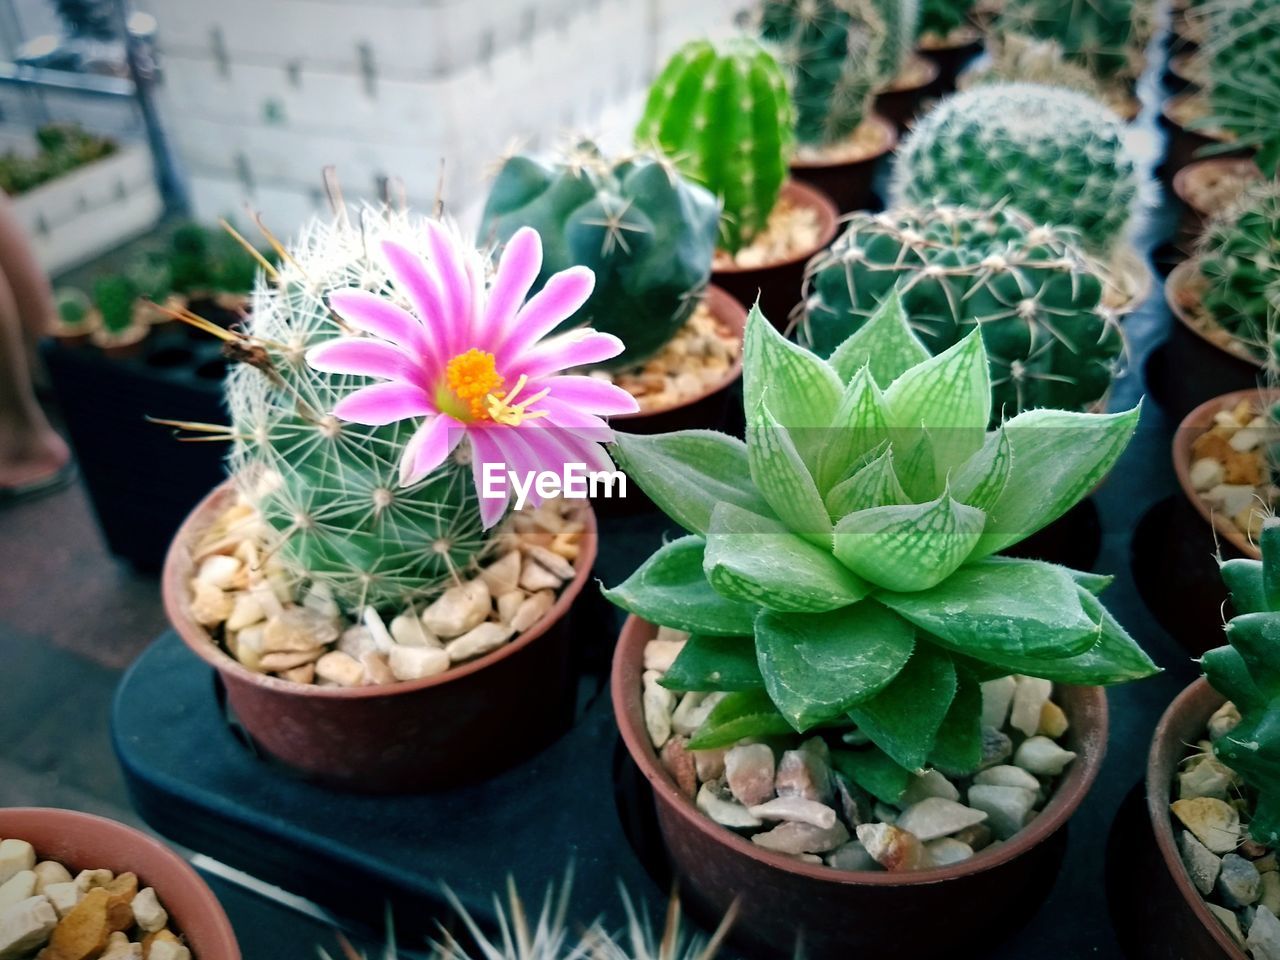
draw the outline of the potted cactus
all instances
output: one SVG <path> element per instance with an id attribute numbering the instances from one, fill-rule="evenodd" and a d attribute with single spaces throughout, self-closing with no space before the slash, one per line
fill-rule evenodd
<path id="1" fill-rule="evenodd" d="M 960 71 L 982 50 L 982 34 L 974 18 L 974 0 L 920 0 L 916 40 L 916 51 L 933 62 L 939 69 L 936 85 L 943 93 L 953 91 Z"/>
<path id="2" fill-rule="evenodd" d="M 934 86 L 940 74 L 940 68 L 933 60 L 915 51 L 921 12 L 918 0 L 900 0 L 894 4 L 880 0 L 874 6 L 884 11 L 879 16 L 888 39 L 880 46 L 877 58 L 882 79 L 878 86 L 875 103 L 877 111 L 892 121 L 899 132 L 905 132 L 913 122 L 925 96 Z"/>
<path id="3" fill-rule="evenodd" d="M 792 175 L 828 194 L 842 212 L 865 208 L 874 201 L 872 182 L 878 160 L 897 144 L 897 131 L 872 108 L 872 92 L 896 74 L 900 36 L 894 25 L 899 14 L 881 0 L 850 4 L 835 0 L 766 0 L 760 5 L 758 32 L 787 74 L 794 110 L 796 146 L 790 162 Z"/>
<path id="4" fill-rule="evenodd" d="M 53 333 L 57 340 L 67 346 L 78 346 L 88 342 L 92 333 L 100 323 L 100 315 L 94 312 L 92 301 L 81 290 L 70 287 L 62 287 L 54 291 L 56 315 Z"/>
<path id="5" fill-rule="evenodd" d="M 676 52 L 653 83 L 634 137 L 639 145 L 658 148 L 690 179 L 706 187 L 722 201 L 719 242 L 713 265 L 712 280 L 744 304 L 758 301 L 780 324 L 799 299 L 805 261 L 835 238 L 837 211 L 825 194 L 786 178 L 792 144 L 794 117 L 785 76 L 777 61 L 760 44 L 745 38 L 736 38 L 718 46 L 709 41 L 693 41 Z"/>
<path id="6" fill-rule="evenodd" d="M 682 426 L 722 427 L 727 407 L 727 389 L 740 375 L 745 310 L 724 292 L 708 285 L 719 226 L 719 205 L 711 192 L 683 178 L 666 159 L 642 153 L 611 161 L 592 143 L 582 142 L 554 164 L 521 155 L 507 160 L 494 181 L 482 215 L 481 237 L 504 245 L 521 227 L 534 227 L 543 239 L 544 257 L 534 293 L 554 274 L 575 264 L 591 268 L 597 281 L 589 299 L 568 322 L 614 334 L 626 347 L 593 373 L 618 384 L 638 398 L 639 413 L 628 417 L 630 430 L 656 433 Z"/>
<path id="7" fill-rule="evenodd" d="M 110 275 L 98 279 L 93 285 L 93 299 L 100 322 L 91 339 L 109 356 L 126 357 L 135 355 L 141 350 L 141 344 L 148 332 L 148 325 L 137 313 L 138 291 L 131 278 L 121 275 Z"/>
<path id="8" fill-rule="evenodd" d="M 1129 441 L 1139 410 L 1107 415 L 1044 410 L 1025 411 L 991 432 L 991 388 L 985 347 L 977 330 L 934 358 L 910 329 L 892 297 L 825 361 L 778 335 L 756 310 L 749 315 L 744 366 L 747 443 L 710 433 L 616 437 L 615 457 L 647 494 L 690 533 L 665 545 L 606 596 L 631 613 L 615 655 L 611 691 L 624 742 L 652 786 L 667 847 L 690 907 L 714 917 L 737 898 L 741 940 L 785 952 L 801 935 L 807 956 L 932 955 L 969 950 L 989 927 L 1014 922 L 1009 910 L 975 911 L 973 902 L 1031 905 L 1023 895 L 1055 870 L 1045 840 L 1062 826 L 1096 774 L 1105 742 L 1105 696 L 1096 686 L 1149 676 L 1157 669 L 1097 599 L 1109 577 L 995 555 L 1064 513 L 1105 475 Z M 1028 822 L 1041 794 L 1048 803 Z"/>
<path id="9" fill-rule="evenodd" d="M 595 551 L 594 518 L 585 500 L 552 499 L 540 480 L 525 509 L 509 515 L 511 484 L 490 489 L 489 464 L 533 476 L 575 461 L 597 472 L 613 469 L 599 442 L 611 437 L 602 417 L 636 410 L 634 397 L 612 384 L 559 371 L 607 361 L 624 349 L 618 337 L 584 328 L 548 337 L 588 300 L 594 283 L 590 270 L 575 265 L 554 275 L 525 302 L 543 261 L 538 233 L 526 227 L 512 235 L 491 278 L 484 258 L 445 223 L 406 212 L 368 208 L 355 223 L 342 209 L 332 222 L 312 222 L 256 289 L 245 331 L 221 334 L 239 363 L 226 380 L 232 479 L 196 508 L 169 548 L 163 581 L 166 610 L 186 644 L 219 672 L 241 726 L 264 752 L 312 777 L 357 790 L 422 789 L 480 777 L 530 754 L 561 732 L 572 712 L 568 609 L 588 578 Z"/>

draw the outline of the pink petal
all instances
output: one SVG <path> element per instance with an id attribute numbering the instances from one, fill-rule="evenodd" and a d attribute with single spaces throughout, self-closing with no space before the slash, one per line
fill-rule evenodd
<path id="1" fill-rule="evenodd" d="M 543 380 L 538 384 L 539 388 L 550 388 L 552 396 L 581 410 L 603 416 L 634 413 L 639 411 L 638 402 L 632 394 L 614 384 L 588 376 L 570 375 L 553 377 Z"/>
<path id="2" fill-rule="evenodd" d="M 422 386 L 422 372 L 402 351 L 388 343 L 370 338 L 337 338 L 310 349 L 306 354 L 306 361 L 313 368 L 322 372 L 374 377 Z"/>
<path id="3" fill-rule="evenodd" d="M 524 227 L 517 231 L 506 244 L 500 259 L 493 284 L 489 292 L 482 332 L 486 339 L 501 337 L 508 328 L 541 270 L 542 248 L 540 236 L 534 228 Z"/>
<path id="4" fill-rule="evenodd" d="M 540 419 L 541 423 L 589 440 L 599 442 L 610 442 L 614 434 L 604 419 L 580 410 L 549 395 L 535 405 L 537 410 L 546 410 L 548 417 Z"/>
<path id="5" fill-rule="evenodd" d="M 563 463 L 553 455 L 549 458 L 540 458 L 533 448 L 525 440 L 526 435 L 532 433 L 527 427 L 496 426 L 486 430 L 486 435 L 500 452 L 503 462 L 507 469 L 514 471 L 523 478 L 543 470 L 551 470 L 559 472 Z M 527 495 L 529 503 L 536 507 L 543 502 L 543 498 L 537 492 L 535 487 L 531 487 Z"/>
<path id="6" fill-rule="evenodd" d="M 548 334 L 563 321 L 569 318 L 586 302 L 594 287 L 594 274 L 588 267 L 574 266 L 552 275 L 542 289 L 525 303 L 514 319 L 511 332 L 502 346 L 499 361 L 500 368 L 518 361 L 524 351 Z"/>
<path id="7" fill-rule="evenodd" d="M 450 320 L 441 297 L 439 285 L 431 268 L 421 256 L 399 243 L 392 241 L 383 241 L 382 248 L 389 272 L 397 288 L 408 298 L 420 320 L 429 354 L 438 359 L 446 354 L 449 346 L 447 335 Z"/>
<path id="8" fill-rule="evenodd" d="M 556 437 L 575 454 L 576 461 L 585 463 L 588 469 L 592 471 L 611 471 L 615 469 L 614 465 L 601 444 L 565 432 Z"/>
<path id="9" fill-rule="evenodd" d="M 425 333 L 420 320 L 385 297 L 364 290 L 349 289 L 332 292 L 329 300 L 331 308 L 350 325 L 421 354 L 427 352 Z"/>
<path id="10" fill-rule="evenodd" d="M 431 415 L 435 412 L 425 393 L 418 387 L 404 383 L 393 382 L 371 385 L 357 390 L 338 401 L 333 410 L 333 415 L 341 420 L 372 426 L 379 426 L 402 420 Z"/>
<path id="11" fill-rule="evenodd" d="M 567 463 L 583 463 L 591 470 L 612 470 L 614 466 L 597 443 L 551 424 L 545 419 L 537 420 L 538 429 L 529 431 L 525 434 L 526 440 L 546 462 L 558 464 L 557 469 Z"/>
<path id="12" fill-rule="evenodd" d="M 467 430 L 472 447 L 472 460 L 473 480 L 478 497 L 481 516 L 484 529 L 488 529 L 495 525 L 505 513 L 511 495 L 510 484 L 505 485 L 504 496 L 490 498 L 484 497 L 483 465 L 487 462 L 496 463 L 503 463 L 503 456 L 489 436 L 489 430 L 482 428 L 475 428 Z"/>
<path id="13" fill-rule="evenodd" d="M 426 222 L 427 244 L 431 263 L 439 279 L 442 299 L 446 312 L 446 342 L 449 355 L 452 356 L 475 344 L 463 345 L 463 341 L 472 339 L 472 322 L 471 284 L 467 274 L 467 266 L 465 254 L 455 234 L 440 221 L 431 219 Z"/>
<path id="14" fill-rule="evenodd" d="M 458 444 L 466 433 L 465 426 L 447 415 L 437 415 L 423 423 L 405 446 L 400 463 L 400 482 L 403 487 L 417 482 L 441 465 Z"/>
<path id="15" fill-rule="evenodd" d="M 625 347 L 622 341 L 616 336 L 591 330 L 574 330 L 543 341 L 527 351 L 521 359 L 522 365 L 520 371 L 532 379 L 565 369 L 596 364 L 620 354 Z"/>

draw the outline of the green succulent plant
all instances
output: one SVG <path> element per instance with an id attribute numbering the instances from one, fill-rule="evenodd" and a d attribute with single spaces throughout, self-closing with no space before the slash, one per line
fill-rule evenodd
<path id="1" fill-rule="evenodd" d="M 1127 84 L 1141 71 L 1142 31 L 1136 28 L 1140 21 L 1136 0 L 1002 0 L 993 28 L 995 36 L 1021 35 L 1040 40 L 1054 40 L 1060 45 L 1067 59 L 1080 64 L 1105 85 Z"/>
<path id="2" fill-rule="evenodd" d="M 720 238 L 723 248 L 733 253 L 745 246 L 765 227 L 787 176 L 794 122 L 785 76 L 776 60 L 757 42 L 738 37 L 720 46 L 705 40 L 691 41 L 674 54 L 652 85 L 635 137 L 638 144 L 658 148 L 687 176 L 709 189 L 722 203 Z"/>
<path id="3" fill-rule="evenodd" d="M 1110 684 L 1152 675 L 1157 669 L 1096 597 L 1111 579 L 1038 561 L 995 556 L 1060 516 L 1102 479 L 1126 446 L 1138 420 L 1139 408 L 1107 415 L 1045 410 L 1025 411 L 989 433 L 991 402 L 988 359 L 977 330 L 932 358 L 910 329 L 898 297 L 889 297 L 872 319 L 824 360 L 779 335 L 756 308 L 749 317 L 744 349 L 745 442 L 707 430 L 642 437 L 618 433 L 614 450 L 621 467 L 688 535 L 667 543 L 607 595 L 616 605 L 651 622 L 690 632 L 691 639 L 662 681 L 676 690 L 730 690 L 689 743 L 691 750 L 725 745 L 746 737 L 855 722 L 889 764 L 912 771 L 928 763 L 954 772 L 975 770 L 981 757 L 980 681 L 1014 672 L 1065 683 Z"/>
<path id="4" fill-rule="evenodd" d="M 1250 186 L 1232 206 L 1209 224 L 1199 242 L 1200 271 L 1208 281 L 1202 297 L 1203 305 L 1222 327 L 1259 357 L 1266 357 L 1280 334 L 1280 186 L 1274 181 L 1262 181 Z"/>
<path id="5" fill-rule="evenodd" d="M 101 315 L 103 329 L 109 334 L 120 334 L 134 326 L 133 311 L 138 295 L 138 289 L 131 279 L 122 275 L 112 275 L 98 279 L 93 285 L 93 300 Z"/>
<path id="6" fill-rule="evenodd" d="M 184 294 L 213 287 L 210 250 L 211 244 L 210 230 L 194 222 L 182 224 L 175 229 L 170 238 L 168 263 L 173 289 Z"/>
<path id="7" fill-rule="evenodd" d="M 552 274 L 577 264 L 591 268 L 596 278 L 595 290 L 571 322 L 618 336 L 627 348 L 608 365 L 619 368 L 641 362 L 661 349 L 690 318 L 709 279 L 719 226 L 719 205 L 709 191 L 683 178 L 668 161 L 642 153 L 614 162 L 604 157 L 593 143 L 579 144 L 563 161 L 549 164 L 520 155 L 506 161 L 492 187 L 482 217 L 481 236 L 505 243 L 522 225 L 536 228 L 542 239 L 544 264 L 533 289 L 537 291 Z"/>
<path id="8" fill-rule="evenodd" d="M 172 279 L 166 258 L 152 254 L 142 254 L 129 261 L 123 272 L 133 284 L 139 296 L 157 303 L 164 301 L 172 291 Z"/>
<path id="9" fill-rule="evenodd" d="M 1136 166 L 1126 146 L 1124 128 L 1118 117 L 1102 104 L 1077 91 L 1021 83 L 984 85 L 949 97 L 919 121 L 901 148 L 894 170 L 892 192 L 895 205 L 922 206 L 941 202 L 990 210 L 1008 204 L 1038 222 L 1076 227 L 1089 254 L 1108 255 L 1126 232 L 1140 187 Z"/>
<path id="10" fill-rule="evenodd" d="M 1016 34 L 1001 39 L 999 43 L 989 45 L 988 56 L 962 74 L 959 83 L 961 90 L 982 84 L 1001 83 L 1029 83 L 1066 88 L 1078 91 L 1106 104 L 1108 93 L 1094 76 L 1086 68 L 1064 56 L 1060 45 L 1054 40 L 1037 40 Z"/>
<path id="11" fill-rule="evenodd" d="M 1037 406 L 1084 411 L 1106 394 L 1116 373 L 1124 342 L 1112 313 L 1103 306 L 1103 280 L 1076 249 L 1077 237 L 1070 228 L 1038 226 L 1009 208 L 988 212 L 942 205 L 924 209 L 898 208 L 882 214 L 853 213 L 844 232 L 830 248 L 807 265 L 804 316 L 797 334 L 800 342 L 825 358 L 874 316 L 882 303 L 897 290 L 913 330 L 934 355 L 956 344 L 975 328 L 980 330 L 991 366 L 992 408 L 997 419 Z"/>
<path id="12" fill-rule="evenodd" d="M 1205 677 L 1213 688 L 1237 706 L 1242 719 L 1236 727 L 1213 742 L 1214 753 L 1256 792 L 1256 805 L 1247 829 L 1256 841 L 1270 845 L 1280 844 L 1280 630 L 1280 518 L 1265 519 L 1259 540 L 1262 560 L 1240 559 L 1220 560 L 1220 571 L 1238 614 L 1226 624 L 1227 645 L 1208 651 L 1200 661 Z"/>
<path id="13" fill-rule="evenodd" d="M 920 0 L 917 30 L 917 37 L 932 37 L 938 39 L 945 39 L 952 35 L 956 30 L 973 24 L 972 14 L 975 0 Z"/>
<path id="14" fill-rule="evenodd" d="M 82 290 L 72 287 L 60 287 L 54 291 L 55 308 L 60 322 L 65 328 L 75 328 L 87 324 L 93 304 L 90 299 Z"/>
<path id="15" fill-rule="evenodd" d="M 1208 71 L 1207 97 L 1210 105 L 1209 114 L 1196 124 L 1228 131 L 1235 137 L 1224 149 L 1250 147 L 1254 149 L 1256 162 L 1266 175 L 1274 178 L 1280 171 L 1280 59 L 1280 7 L 1270 0 L 1214 0 L 1204 5 L 1207 38 L 1201 52 Z"/>

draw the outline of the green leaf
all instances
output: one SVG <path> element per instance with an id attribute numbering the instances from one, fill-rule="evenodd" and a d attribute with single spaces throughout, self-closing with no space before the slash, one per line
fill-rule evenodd
<path id="1" fill-rule="evenodd" d="M 881 691 L 906 664 L 914 645 L 914 630 L 907 622 L 870 600 L 841 609 L 819 614 L 785 614 L 763 611 L 757 619 L 755 633 L 758 664 L 771 698 L 798 732 L 847 712 L 849 708 Z"/>
<path id="2" fill-rule="evenodd" d="M 893 805 L 898 805 L 911 780 L 913 774 L 877 748 L 873 747 L 868 749 L 855 751 L 845 750 L 831 750 L 831 760 L 835 769 L 880 801 Z"/>
<path id="3" fill-rule="evenodd" d="M 945 492 L 942 497 L 929 503 L 882 506 L 857 511 L 842 518 L 835 527 L 834 550 L 837 559 L 856 574 L 885 589 L 896 591 L 919 591 L 934 587 L 953 574 L 978 542 L 986 518 L 982 511 L 957 502 Z"/>
<path id="4" fill-rule="evenodd" d="M 961 465 L 954 475 L 951 484 L 952 494 L 962 502 L 986 511 L 996 503 L 1005 489 L 1012 466 L 1012 448 L 1005 430 L 1002 425 L 998 430 L 988 434 L 981 449 Z"/>
<path id="5" fill-rule="evenodd" d="M 660 682 L 661 686 L 680 691 L 732 691 L 764 689 L 764 682 L 759 670 L 752 637 L 726 637 L 692 634 Z"/>
<path id="6" fill-rule="evenodd" d="M 691 738 L 687 746 L 691 750 L 709 749 L 731 745 L 746 737 L 758 737 L 791 733 L 792 729 L 785 718 L 780 714 L 764 690 L 746 690 L 730 693 L 715 706 L 702 725 Z"/>
<path id="7" fill-rule="evenodd" d="M 981 689 L 978 681 L 963 671 L 957 671 L 957 689 L 949 711 L 939 730 L 929 763 L 947 774 L 965 774 L 974 771 L 981 764 L 982 750 L 982 731 L 981 722 L 982 704 Z"/>
<path id="8" fill-rule="evenodd" d="M 912 502 L 926 502 L 936 499 L 943 491 L 945 484 L 945 474 L 941 482 L 937 473 L 931 436 L 927 429 L 916 428 L 909 430 L 891 429 L 891 446 L 901 455 L 896 471 L 903 488 Z"/>
<path id="9" fill-rule="evenodd" d="M 855 472 L 851 477 L 832 488 L 825 498 L 828 513 L 835 520 L 860 509 L 883 506 L 908 504 L 909 500 L 898 481 L 893 464 L 892 448 L 887 446 L 882 454 Z"/>
<path id="10" fill-rule="evenodd" d="M 768 322 L 755 305 L 749 315 L 744 339 L 743 374 L 744 409 L 749 413 L 756 410 L 767 392 L 769 409 L 778 422 L 788 430 L 807 470 L 816 475 L 819 453 L 829 439 L 834 415 L 842 393 L 842 383 L 828 364 L 806 349 L 789 341 Z"/>
<path id="11" fill-rule="evenodd" d="M 829 551 L 831 543 L 831 522 L 814 481 L 792 442 L 789 431 L 781 426 L 763 402 L 755 407 L 747 425 L 748 462 L 752 481 L 780 519 L 795 533 Z"/>
<path id="12" fill-rule="evenodd" d="M 617 433 L 611 452 L 621 468 L 631 477 L 662 511 L 691 533 L 706 534 L 712 510 L 717 503 L 728 502 L 756 513 L 768 514 L 771 509 L 750 481 L 746 445 L 736 438 L 709 430 L 694 430 L 648 436 Z"/>
<path id="13" fill-rule="evenodd" d="M 1003 664 L 1011 657 L 1044 662 L 1082 653 L 1098 640 L 1099 622 L 1088 615 L 1080 599 L 1081 590 L 1063 568 L 1042 562 L 996 558 L 961 567 L 949 579 L 930 589 L 911 593 L 880 592 L 875 598 L 931 635 L 939 645 L 976 659 Z"/>
<path id="14" fill-rule="evenodd" d="M 722 503 L 713 510 L 703 569 L 712 586 L 722 595 L 778 611 L 818 612 L 846 606 L 864 598 L 870 591 L 870 585 L 849 571 L 828 552 L 792 533 L 780 521 L 743 510 L 729 503 Z"/>
<path id="15" fill-rule="evenodd" d="M 991 411 L 990 378 L 987 358 L 980 332 L 976 327 L 967 336 L 949 348 L 906 371 L 884 391 L 891 426 L 908 432 L 922 427 L 930 433 L 936 475 L 943 478 L 954 468 L 962 464 L 984 444 Z M 903 460 L 907 460 L 906 451 L 918 441 L 905 436 L 900 442 L 895 432 L 894 444 Z"/>
<path id="16" fill-rule="evenodd" d="M 883 404 L 883 396 L 867 368 L 863 368 L 853 376 L 843 392 L 827 433 L 827 442 L 819 453 L 816 478 L 820 491 L 827 491 L 850 474 L 853 465 L 873 449 L 887 442 L 889 435 Z"/>
<path id="17" fill-rule="evenodd" d="M 757 609 L 748 604 L 724 597 L 715 591 L 703 573 L 705 542 L 703 538 L 689 535 L 665 544 L 642 564 L 632 575 L 614 588 L 604 590 L 604 595 L 616 605 L 650 622 L 696 633 L 731 636 L 752 634 Z"/>
<path id="18" fill-rule="evenodd" d="M 875 696 L 851 708 L 849 715 L 861 730 L 882 750 L 903 767 L 912 770 L 922 767 L 933 750 L 939 730 L 948 712 L 957 690 L 956 670 L 949 655 L 929 643 L 917 643 L 911 658 L 895 678 Z"/>
<path id="19" fill-rule="evenodd" d="M 866 323 L 835 349 L 828 361 L 842 382 L 847 383 L 862 367 L 869 367 L 871 376 L 882 387 L 886 387 L 909 369 L 929 359 L 930 353 L 911 329 L 903 309 L 899 293 L 896 287 L 878 307 Z"/>
<path id="20" fill-rule="evenodd" d="M 1139 418 L 1140 405 L 1128 411 L 1112 414 L 1092 414 L 1044 409 L 1026 411 L 1004 424 L 1012 449 L 1011 473 L 1002 494 L 990 510 L 986 531 L 973 558 L 990 555 L 1028 537 L 1081 501 L 1107 474 L 1129 442 Z"/>
<path id="21" fill-rule="evenodd" d="M 1248 558 L 1234 558 L 1226 560 L 1219 560 L 1219 572 L 1230 594 L 1232 604 L 1236 610 L 1242 613 L 1262 612 L 1270 609 L 1263 589 L 1263 568 L 1262 561 Z"/>
<path id="22" fill-rule="evenodd" d="M 1097 596 L 1107 589 L 1114 581 L 1114 576 L 1081 571 L 1063 567 L 1067 573 L 1077 585 L 1083 587 L 1090 593 Z"/>

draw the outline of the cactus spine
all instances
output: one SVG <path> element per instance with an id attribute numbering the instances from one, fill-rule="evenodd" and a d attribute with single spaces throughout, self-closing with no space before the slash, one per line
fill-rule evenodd
<path id="1" fill-rule="evenodd" d="M 1280 185 L 1273 181 L 1261 181 L 1248 188 L 1235 204 L 1211 222 L 1200 242 L 1200 270 L 1209 281 L 1203 297 L 1203 305 L 1221 326 L 1261 357 L 1268 356 L 1268 344 L 1275 344 L 1280 329 Z"/>
<path id="2" fill-rule="evenodd" d="M 1203 123 L 1235 134 L 1235 145 L 1254 147 L 1258 165 L 1270 178 L 1280 173 L 1280 61 L 1280 7 L 1270 0 L 1213 0 L 1207 7 L 1207 38 L 1202 52 L 1209 74 L 1208 95 L 1211 111 Z"/>
<path id="3" fill-rule="evenodd" d="M 1021 35 L 1041 40 L 1054 40 L 1061 46 L 1068 60 L 1081 64 L 1104 85 L 1128 85 L 1141 71 L 1142 49 L 1141 11 L 1133 0 L 1005 0 L 995 26 L 996 36 Z"/>

